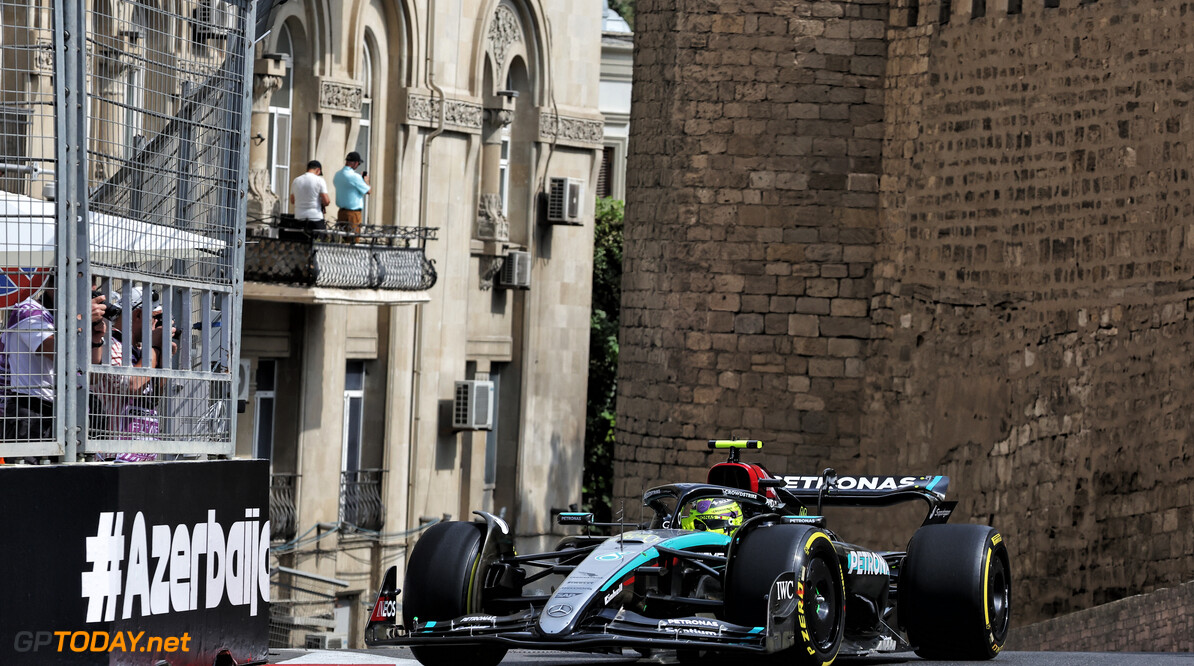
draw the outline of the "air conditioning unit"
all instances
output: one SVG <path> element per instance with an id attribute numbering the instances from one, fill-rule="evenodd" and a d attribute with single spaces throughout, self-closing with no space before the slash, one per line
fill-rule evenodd
<path id="1" fill-rule="evenodd" d="M 319 632 L 321 633 L 309 633 L 305 635 L 305 649 L 343 649 L 348 647 L 346 635 L 337 633 Z"/>
<path id="2" fill-rule="evenodd" d="M 516 288 L 525 289 L 530 288 L 531 268 L 531 256 L 529 252 L 521 251 L 509 251 L 504 259 L 499 279 L 499 286 L 510 289 Z"/>
<path id="3" fill-rule="evenodd" d="M 584 196 L 584 183 L 581 179 L 553 177 L 550 181 L 550 187 L 547 218 L 548 222 L 555 224 L 567 224 L 578 225 L 582 223 L 582 219 Z"/>
<path id="4" fill-rule="evenodd" d="M 455 382 L 455 397 L 453 407 L 453 428 L 459 430 L 491 430 L 493 426 L 494 385 L 492 381 L 469 380 Z"/>
<path id="5" fill-rule="evenodd" d="M 236 9 L 225 0 L 203 0 L 192 12 L 192 27 L 195 38 L 199 40 L 210 39 L 225 39 L 231 31 L 235 30 L 237 17 Z"/>

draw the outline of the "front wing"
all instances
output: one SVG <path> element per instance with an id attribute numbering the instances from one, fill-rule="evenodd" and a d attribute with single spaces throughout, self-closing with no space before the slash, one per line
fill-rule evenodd
<path id="1" fill-rule="evenodd" d="M 365 640 L 371 646 L 392 646 L 500 644 L 513 648 L 559 650 L 580 650 L 645 647 L 678 649 L 693 648 L 762 653 L 776 652 L 794 644 L 792 617 L 768 617 L 767 627 L 749 627 L 704 617 L 690 617 L 665 619 L 651 618 L 623 609 L 605 609 L 589 617 L 570 633 L 558 636 L 543 636 L 536 627 L 539 609 L 529 610 L 509 616 L 471 615 L 448 621 L 417 622 L 409 631 L 399 624 L 372 624 Z"/>

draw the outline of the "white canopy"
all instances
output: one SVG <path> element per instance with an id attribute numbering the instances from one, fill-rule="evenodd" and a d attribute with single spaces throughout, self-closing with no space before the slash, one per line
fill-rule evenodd
<path id="1" fill-rule="evenodd" d="M 88 229 L 91 261 L 114 265 L 168 259 L 196 259 L 216 253 L 226 247 L 224 242 L 206 236 L 170 227 L 90 211 Z M 56 236 L 56 203 L 0 191 L 0 266 L 32 268 L 53 266 L 55 262 Z"/>

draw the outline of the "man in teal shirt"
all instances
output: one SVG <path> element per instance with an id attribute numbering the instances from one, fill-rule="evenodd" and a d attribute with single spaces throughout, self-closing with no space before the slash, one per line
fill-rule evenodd
<path id="1" fill-rule="evenodd" d="M 346 156 L 346 165 L 334 175 L 333 182 L 335 189 L 336 204 L 339 209 L 337 215 L 337 223 L 346 223 L 354 235 L 359 233 L 362 222 L 362 211 L 364 203 L 364 196 L 371 191 L 367 172 L 359 175 L 356 170 L 362 164 L 361 155 L 354 150 Z"/>

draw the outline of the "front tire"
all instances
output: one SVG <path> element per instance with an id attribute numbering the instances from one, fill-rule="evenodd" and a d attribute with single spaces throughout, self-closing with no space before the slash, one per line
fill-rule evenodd
<path id="1" fill-rule="evenodd" d="M 403 619 L 405 626 L 412 627 L 416 619 L 421 622 L 449 620 L 469 614 L 482 612 L 482 582 L 489 563 L 482 561 L 481 549 L 484 543 L 485 525 L 478 523 L 454 521 L 439 523 L 429 528 L 414 546 L 407 564 L 404 585 Z M 507 651 L 504 646 L 412 646 L 411 650 L 417 660 L 426 666 L 452 666 L 458 664 L 473 666 L 494 666 L 503 659 Z"/>
<path id="2" fill-rule="evenodd" d="M 1002 537 L 994 528 L 978 525 L 932 525 L 919 528 L 909 543 L 907 555 L 900 570 L 898 608 L 899 618 L 919 656 L 937 659 L 983 660 L 994 658 L 1003 648 L 1010 626 L 1011 588 L 1009 557 Z"/>
<path id="3" fill-rule="evenodd" d="M 726 573 L 725 596 L 726 620 L 748 626 L 765 626 L 768 609 L 767 597 L 776 578 L 784 572 L 795 572 L 799 601 L 795 611 L 797 623 L 794 646 L 780 653 L 781 658 L 793 660 L 796 664 L 822 666 L 832 663 L 839 652 L 845 628 L 845 600 L 844 579 L 839 560 L 830 538 L 822 530 L 800 525 L 770 525 L 751 530 L 736 540 Z"/>

